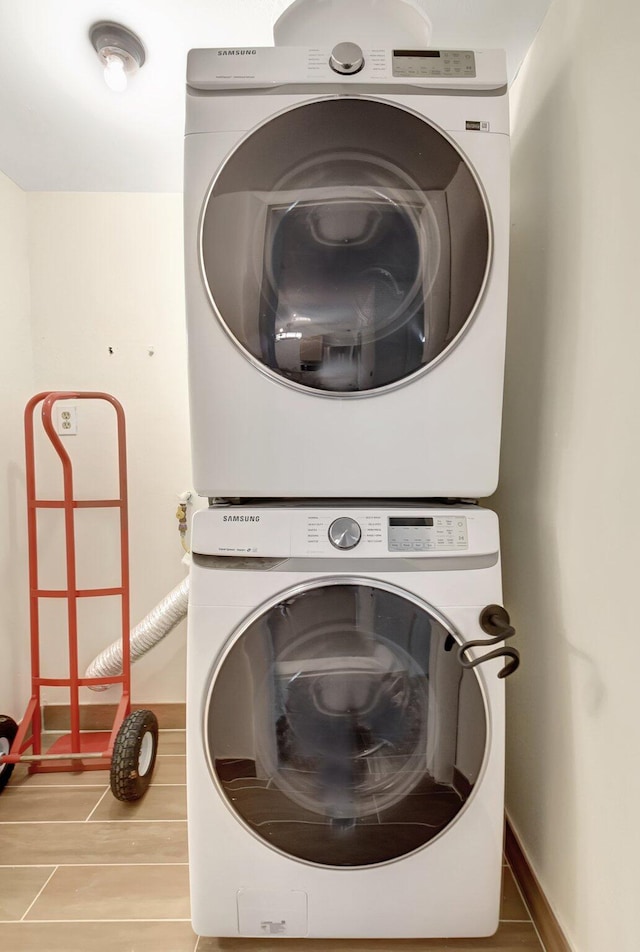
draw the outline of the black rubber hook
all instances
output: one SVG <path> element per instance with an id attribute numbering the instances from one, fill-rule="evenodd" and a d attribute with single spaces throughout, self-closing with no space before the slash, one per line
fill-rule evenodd
<path id="1" fill-rule="evenodd" d="M 498 674 L 499 679 L 506 678 L 516 670 L 520 663 L 520 654 L 515 648 L 505 646 L 486 653 L 475 659 L 470 660 L 465 657 L 465 653 L 472 647 L 488 647 L 503 641 L 515 635 L 515 629 L 510 623 L 510 616 L 504 607 L 499 605 L 489 605 L 484 608 L 480 615 L 479 622 L 482 630 L 491 636 L 489 639 L 479 639 L 468 641 L 458 649 L 458 660 L 463 668 L 473 668 L 489 660 L 500 657 L 511 658 Z"/>

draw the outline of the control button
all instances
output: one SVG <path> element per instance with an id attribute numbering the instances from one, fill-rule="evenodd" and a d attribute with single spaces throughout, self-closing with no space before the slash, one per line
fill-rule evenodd
<path id="1" fill-rule="evenodd" d="M 358 523 L 353 519 L 349 517 L 340 517 L 332 522 L 328 531 L 328 537 L 332 545 L 339 549 L 348 550 L 354 548 L 359 542 L 361 538 L 361 529 Z"/>
<path id="2" fill-rule="evenodd" d="M 338 73 L 347 75 L 359 72 L 364 67 L 364 58 L 362 49 L 356 44 L 348 42 L 343 42 L 334 47 L 330 55 L 329 64 L 332 70 Z"/>

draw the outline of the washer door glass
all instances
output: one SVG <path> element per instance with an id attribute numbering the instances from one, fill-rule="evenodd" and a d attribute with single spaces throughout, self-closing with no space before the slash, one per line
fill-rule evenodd
<path id="1" fill-rule="evenodd" d="M 463 332 L 483 291 L 490 258 L 490 230 L 486 205 L 475 177 L 461 153 L 441 131 L 409 111 L 375 100 L 342 98 L 315 102 L 285 111 L 250 134 L 230 156 L 213 182 L 202 220 L 202 260 L 205 282 L 214 307 L 232 338 L 268 372 L 293 384 L 329 394 L 357 394 L 397 384 L 428 366 Z"/>
<path id="2" fill-rule="evenodd" d="M 457 639 L 427 606 L 392 588 L 352 582 L 320 581 L 298 590 L 262 612 L 237 634 L 213 676 L 205 716 L 205 742 L 213 776 L 232 811 L 263 841 L 290 856 L 326 866 L 363 866 L 391 861 L 424 846 L 452 823 L 466 804 L 481 771 L 487 740 L 486 710 L 476 671 L 462 668 L 457 659 Z"/>

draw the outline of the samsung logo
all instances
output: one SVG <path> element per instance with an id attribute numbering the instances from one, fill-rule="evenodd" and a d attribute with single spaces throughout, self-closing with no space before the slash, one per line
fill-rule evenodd
<path id="1" fill-rule="evenodd" d="M 223 522 L 260 522 L 260 516 L 258 515 L 223 515 Z"/>
<path id="2" fill-rule="evenodd" d="M 256 55 L 257 51 L 256 49 L 230 49 L 226 50 L 218 50 L 217 53 L 218 56 L 239 56 Z"/>

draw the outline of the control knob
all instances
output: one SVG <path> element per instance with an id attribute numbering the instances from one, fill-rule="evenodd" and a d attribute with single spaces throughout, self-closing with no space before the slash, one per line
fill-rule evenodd
<path id="1" fill-rule="evenodd" d="M 362 49 L 356 44 L 348 42 L 344 42 L 335 46 L 332 51 L 330 56 L 329 63 L 330 67 L 337 73 L 344 74 L 354 74 L 360 71 L 364 65 L 364 57 Z"/>
<path id="2" fill-rule="evenodd" d="M 361 529 L 359 524 L 353 519 L 349 517 L 340 517 L 332 522 L 328 531 L 328 536 L 330 541 L 333 546 L 339 549 L 348 550 L 354 548 L 359 542 L 361 538 Z"/>

